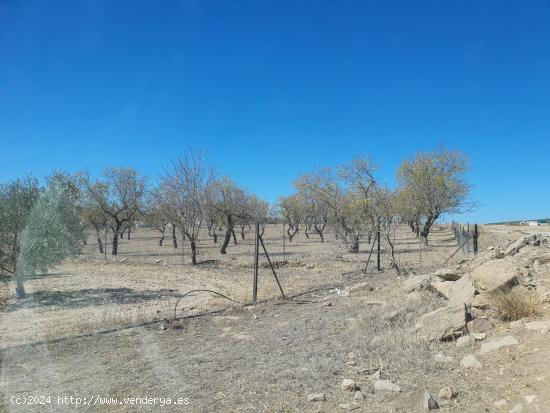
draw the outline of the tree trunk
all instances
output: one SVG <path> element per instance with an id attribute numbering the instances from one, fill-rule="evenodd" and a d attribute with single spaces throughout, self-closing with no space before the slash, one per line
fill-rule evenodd
<path id="1" fill-rule="evenodd" d="M 377 251 L 377 270 L 380 271 L 381 271 L 381 263 L 380 250 L 381 250 L 380 246 L 381 242 L 380 244 L 381 238 L 380 230 L 379 226 L 376 233 Z"/>
<path id="2" fill-rule="evenodd" d="M 20 275 L 16 275 L 16 296 L 18 299 L 22 299 L 26 298 L 26 294 L 22 277 Z"/>
<path id="3" fill-rule="evenodd" d="M 352 253 L 358 253 L 359 251 L 359 238 L 356 236 L 352 236 L 352 240 L 349 250 Z"/>
<path id="4" fill-rule="evenodd" d="M 112 249 L 112 255 L 115 256 L 118 254 L 118 247 L 119 231 L 120 230 L 116 229 L 113 236 Z"/>
<path id="5" fill-rule="evenodd" d="M 233 240 L 235 245 L 237 245 L 237 241 L 234 229 L 232 229 L 232 232 L 231 232 Z"/>
<path id="6" fill-rule="evenodd" d="M 176 230 L 176 226 L 172 224 L 172 234 L 173 246 L 176 250 L 178 246 L 177 239 Z"/>
<path id="7" fill-rule="evenodd" d="M 127 233 L 127 240 L 130 240 L 131 238 L 131 228 L 128 228 Z"/>
<path id="8" fill-rule="evenodd" d="M 290 224 L 289 224 L 287 229 L 287 233 L 289 237 L 289 242 L 292 242 L 292 240 L 294 236 L 298 231 L 298 225 L 294 226 L 293 226 Z"/>
<path id="9" fill-rule="evenodd" d="M 245 240 L 245 227 L 246 227 L 245 225 L 241 225 L 241 239 L 244 240 Z"/>
<path id="10" fill-rule="evenodd" d="M 226 250 L 231 238 L 232 232 L 232 228 L 228 228 L 225 234 L 224 240 L 223 242 L 220 250 L 221 254 L 226 254 Z"/>
<path id="11" fill-rule="evenodd" d="M 191 255 L 192 265 L 197 265 L 196 254 L 196 244 L 194 239 L 193 238 L 190 242 Z"/>
<path id="12" fill-rule="evenodd" d="M 218 238 L 218 236 L 215 230 L 214 229 L 213 236 L 214 244 L 217 244 Z"/>
<path id="13" fill-rule="evenodd" d="M 97 235 L 97 239 L 98 243 L 99 253 L 102 254 L 104 253 L 103 246 L 99 229 L 96 229 Z"/>

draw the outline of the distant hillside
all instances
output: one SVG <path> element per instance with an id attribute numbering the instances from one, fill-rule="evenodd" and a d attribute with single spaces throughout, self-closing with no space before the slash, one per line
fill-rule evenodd
<path id="1" fill-rule="evenodd" d="M 533 219 L 518 221 L 497 222 L 486 224 L 489 225 L 519 225 L 523 222 L 530 221 L 536 221 L 540 224 L 546 224 L 550 223 L 550 218 L 547 218 L 543 219 Z"/>

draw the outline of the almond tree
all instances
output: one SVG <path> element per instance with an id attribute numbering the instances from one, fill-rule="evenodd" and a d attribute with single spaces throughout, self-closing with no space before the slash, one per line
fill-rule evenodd
<path id="1" fill-rule="evenodd" d="M 159 192 L 162 208 L 175 227 L 179 229 L 181 236 L 189 242 L 192 265 L 197 265 L 197 241 L 206 211 L 206 205 L 212 179 L 212 173 L 210 168 L 206 166 L 200 154 L 191 152 L 186 155 L 173 161 L 162 177 Z"/>
<path id="2" fill-rule="evenodd" d="M 462 212 L 468 206 L 467 201 L 470 191 L 470 186 L 465 180 L 464 176 L 468 169 L 466 156 L 458 151 L 450 151 L 442 147 L 436 151 L 424 153 L 419 153 L 411 160 L 404 161 L 397 170 L 397 178 L 400 189 L 413 194 L 415 202 L 422 217 L 420 234 L 428 246 L 428 237 L 432 226 L 442 215 Z"/>
<path id="3" fill-rule="evenodd" d="M 250 213 L 247 209 L 247 194 L 245 190 L 239 187 L 228 177 L 224 177 L 216 180 L 212 183 L 208 201 L 208 209 L 211 221 L 218 223 L 225 231 L 225 235 L 220 250 L 221 254 L 227 254 L 227 247 L 234 232 L 234 228 L 240 220 L 250 219 Z"/>
<path id="4" fill-rule="evenodd" d="M 287 225 L 287 234 L 289 238 L 289 242 L 292 242 L 293 238 L 299 229 L 304 220 L 304 200 L 299 194 L 295 194 L 285 197 L 281 197 L 278 202 L 281 214 L 283 219 Z"/>
<path id="5" fill-rule="evenodd" d="M 110 224 L 113 235 L 112 250 L 112 255 L 117 255 L 118 251 L 118 242 L 121 232 L 126 225 L 134 220 L 139 213 L 145 190 L 145 181 L 133 168 L 108 168 L 103 172 L 102 179 L 98 180 L 92 180 L 88 174 L 82 174 L 80 180 L 84 192 L 90 202 L 107 216 Z"/>

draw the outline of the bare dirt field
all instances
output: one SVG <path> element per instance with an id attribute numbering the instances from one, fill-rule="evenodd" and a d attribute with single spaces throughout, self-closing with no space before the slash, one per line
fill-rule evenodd
<path id="1" fill-rule="evenodd" d="M 203 293 L 184 298 L 178 307 L 177 320 L 161 321 L 172 316 L 175 302 L 183 294 L 195 288 L 214 289 L 242 303 L 250 303 L 253 250 L 252 235 L 229 247 L 227 256 L 222 256 L 206 235 L 200 245 L 201 266 L 192 267 L 168 241 L 159 248 L 157 233 L 151 230 L 139 230 L 130 241 L 122 242 L 118 259 L 104 261 L 91 241 L 83 255 L 59 267 L 54 273 L 27 281 L 28 298 L 20 302 L 11 298 L 0 318 L 0 411 L 110 411 L 263 412 L 405 412 L 422 411 L 422 395 L 426 389 L 437 397 L 439 389 L 451 386 L 459 394 L 448 402 L 439 399 L 442 411 L 467 412 L 510 411 L 520 403 L 523 411 L 550 412 L 549 335 L 526 329 L 524 320 L 518 323 L 496 322 L 487 339 L 512 334 L 519 338 L 520 345 L 478 357 L 483 368 L 463 369 L 458 362 L 474 349 L 457 347 L 454 341 L 433 341 L 413 330 L 419 316 L 444 306 L 446 300 L 427 290 L 404 294 L 401 286 L 409 273 L 423 274 L 440 268 L 458 248 L 448 228 L 436 228 L 426 248 L 404 227 L 396 234 L 398 257 L 405 274 L 399 278 L 394 271 L 375 271 L 373 263 L 366 275 L 347 276 L 365 264 L 371 246 L 364 244 L 360 254 L 347 254 L 332 233 L 322 245 L 314 235 L 307 240 L 302 233 L 284 247 L 287 264 L 276 269 L 289 300 L 277 300 L 278 290 L 269 269 L 261 268 L 259 298 L 266 301 L 255 307 L 238 305 Z M 283 261 L 281 227 L 271 226 L 266 229 L 266 245 L 274 261 Z M 127 397 L 187 398 L 187 404 L 166 406 L 129 403 Z M 15 405 L 13 397 L 44 396 L 52 396 L 52 403 L 39 406 Z M 401 390 L 393 394 L 373 389 L 373 376 L 397 384 Z M 354 400 L 354 394 L 339 388 L 344 379 L 354 380 L 365 400 Z M 58 403 L 58 396 L 78 396 L 85 407 Z M 153 320 L 160 322 L 99 334 L 88 334 Z M 447 355 L 451 360 L 444 363 L 434 361 L 435 354 Z M 309 401 L 307 395 L 322 393 L 324 401 Z M 389 267 L 383 244 L 383 267 Z M 458 254 L 450 261 L 456 263 L 466 258 Z M 505 406 L 497 407 L 492 403 L 505 399 Z M 184 317 L 213 311 L 219 312 L 188 318 Z M 546 306 L 542 318 L 548 319 L 550 312 Z"/>

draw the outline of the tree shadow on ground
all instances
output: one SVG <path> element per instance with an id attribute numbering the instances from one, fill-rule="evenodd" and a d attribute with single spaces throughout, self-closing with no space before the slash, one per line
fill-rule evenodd
<path id="1" fill-rule="evenodd" d="M 154 290 L 144 290 L 140 291 L 129 288 L 97 288 L 95 289 L 85 289 L 74 291 L 39 291 L 27 294 L 27 298 L 18 301 L 7 306 L 6 312 L 11 312 L 23 309 L 27 309 L 56 306 L 67 308 L 76 308 L 112 304 L 121 305 L 138 303 L 172 297 L 180 298 L 183 294 L 175 290 L 170 289 Z"/>

